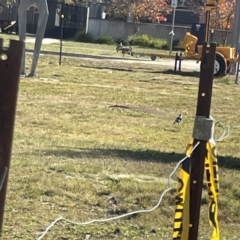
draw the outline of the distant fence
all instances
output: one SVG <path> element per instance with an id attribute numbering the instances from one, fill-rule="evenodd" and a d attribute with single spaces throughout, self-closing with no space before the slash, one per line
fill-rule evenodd
<path id="1" fill-rule="evenodd" d="M 125 38 L 130 35 L 133 35 L 133 24 L 128 22 L 118 21 L 105 20 L 93 19 L 89 19 L 88 29 L 88 33 L 89 33 L 95 38 L 104 35 L 109 35 L 115 38 Z M 160 24 L 144 23 L 139 26 L 139 30 L 138 34 L 147 34 L 154 37 L 159 38 L 166 39 L 170 40 L 170 36 L 169 34 L 171 31 L 172 25 Z M 191 31 L 191 26 L 175 26 L 174 32 L 175 34 L 174 39 L 184 40 L 183 39 L 186 33 Z M 218 43 L 222 43 L 222 30 L 215 30 L 213 36 L 213 41 Z M 227 44 L 232 44 L 232 32 L 229 32 Z"/>
<path id="2" fill-rule="evenodd" d="M 46 28 L 45 37 L 60 38 L 60 15 L 64 13 L 63 26 L 63 38 L 71 38 L 79 31 L 89 32 L 94 38 L 104 35 L 109 35 L 115 38 L 125 38 L 128 36 L 133 34 L 133 27 L 132 23 L 121 21 L 103 20 L 90 18 L 88 22 L 89 8 L 80 6 L 71 5 L 55 1 L 48 1 L 49 15 L 47 26 Z M 146 23 L 140 25 L 138 34 L 147 34 L 157 38 L 161 38 L 170 40 L 171 25 Z M 38 12 L 37 8 L 32 7 L 27 10 L 27 33 L 35 33 L 37 28 Z M 9 5 L 2 8 L 0 12 L 0 20 L 4 20 L 17 21 L 17 10 L 18 6 L 14 5 L 14 6 Z M 181 26 L 177 25 L 174 30 L 175 34 L 174 39 L 182 40 L 184 37 L 186 32 L 190 32 L 192 26 Z M 218 43 L 222 43 L 222 30 L 215 30 L 212 40 Z M 232 32 L 229 31 L 227 44 L 232 44 Z M 15 24 L 13 31 L 18 31 L 18 24 Z"/>
<path id="3" fill-rule="evenodd" d="M 17 19 L 17 6 L 7 5 L 9 6 L 3 6 L 1 7 L 0 16 L 0 20 L 16 21 Z"/>
<path id="4" fill-rule="evenodd" d="M 63 31 L 63 37 L 65 38 L 69 38 L 74 37 L 75 33 L 79 31 L 86 31 L 87 22 L 88 18 L 88 8 L 86 7 L 71 5 L 57 2 L 49 1 L 48 0 L 49 16 L 49 17 L 46 30 L 45 37 L 49 37 L 60 38 L 60 22 L 61 14 L 65 17 L 62 19 Z M 37 24 L 37 22 L 34 23 Z"/>
<path id="5" fill-rule="evenodd" d="M 63 38 L 70 38 L 74 36 L 78 31 L 86 31 L 88 16 L 88 9 L 87 7 L 71 5 L 55 1 L 48 1 L 49 15 L 45 35 L 45 37 L 60 38 L 60 24 L 61 14 L 65 15 L 64 16 L 63 23 Z M 39 13 L 37 7 L 31 6 L 27 11 L 27 33 L 36 33 L 38 18 Z M 18 6 L 14 6 L 8 5 L 9 6 L 2 7 L 2 11 L 0 13 L 0 20 L 4 20 L 17 21 L 18 17 Z M 18 32 L 18 24 L 15 24 L 13 31 Z"/>

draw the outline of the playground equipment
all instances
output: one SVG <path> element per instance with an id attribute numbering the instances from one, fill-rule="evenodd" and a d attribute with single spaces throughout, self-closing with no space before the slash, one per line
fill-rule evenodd
<path id="1" fill-rule="evenodd" d="M 181 60 L 196 60 L 197 62 L 201 61 L 202 55 L 202 45 L 197 45 L 197 52 L 195 51 L 197 42 L 198 42 L 198 38 L 188 32 L 187 32 L 181 46 L 183 50 L 180 54 L 177 53 L 176 55 L 172 54 L 166 54 L 144 53 L 138 53 L 133 51 L 131 47 L 124 47 L 120 45 L 116 48 L 117 51 L 121 51 L 123 55 L 128 54 L 132 56 L 150 56 L 151 60 L 155 61 L 157 57 L 162 58 L 166 58 L 175 59 L 175 66 L 174 70 L 176 71 L 177 62 L 179 61 L 179 71 L 181 71 Z M 232 65 L 238 62 L 238 57 L 236 57 L 236 49 L 232 47 L 216 47 L 216 54 L 214 68 L 214 77 L 221 77 L 229 73 Z M 219 4 L 224 3 L 224 0 L 206 0 L 205 6 L 206 14 L 206 25 L 205 38 L 205 42 L 209 42 L 209 34 L 210 12 Z"/>

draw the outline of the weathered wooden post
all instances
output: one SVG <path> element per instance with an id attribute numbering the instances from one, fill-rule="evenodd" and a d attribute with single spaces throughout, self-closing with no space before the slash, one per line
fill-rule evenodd
<path id="1" fill-rule="evenodd" d="M 15 115 L 16 106 L 17 100 L 17 96 L 19 84 L 20 74 L 23 51 L 23 42 L 10 40 L 9 48 L 6 50 L 3 49 L 3 41 L 4 40 L 0 39 L 0 235 L 2 232 L 3 221 L 4 215 L 4 209 L 7 189 L 7 185 L 9 173 L 10 166 L 11 154 L 13 135 Z"/>

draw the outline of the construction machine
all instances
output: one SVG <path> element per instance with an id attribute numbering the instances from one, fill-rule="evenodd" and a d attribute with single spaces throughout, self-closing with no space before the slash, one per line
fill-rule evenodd
<path id="1" fill-rule="evenodd" d="M 122 51 L 123 54 L 127 54 L 139 56 L 150 56 L 151 60 L 155 61 L 157 57 L 162 58 L 168 58 L 175 59 L 175 70 L 176 68 L 176 61 L 178 60 L 182 61 L 183 60 L 195 60 L 199 63 L 201 61 L 202 51 L 202 45 L 197 45 L 197 53 L 196 51 L 196 47 L 198 40 L 198 38 L 189 32 L 187 32 L 182 42 L 181 47 L 184 51 L 180 56 L 176 56 L 172 54 L 158 54 L 150 53 L 146 54 L 133 52 L 132 48 L 123 47 L 119 46 L 117 47 L 117 51 Z M 214 73 L 214 77 L 221 77 L 229 73 L 231 66 L 239 60 L 236 56 L 236 49 L 232 47 L 222 47 L 218 46 L 216 50 L 216 55 Z M 210 15 L 211 11 L 217 7 L 217 5 L 224 3 L 224 0 L 206 0 L 205 6 L 206 14 L 206 23 L 205 38 L 205 42 L 209 42 L 210 19 Z"/>
<path id="2" fill-rule="evenodd" d="M 236 63 L 238 60 L 238 58 L 234 56 L 236 56 L 236 49 L 232 47 L 222 47 L 218 46 L 216 49 L 216 56 L 215 61 L 214 76 L 216 77 L 220 77 L 225 75 L 229 73 L 230 70 L 232 65 Z M 205 6 L 206 14 L 206 23 L 205 38 L 205 42 L 209 42 L 210 17 L 211 11 L 215 9 L 218 5 L 224 3 L 224 0 L 206 0 Z M 190 57 L 195 57 L 196 53 L 195 54 L 196 44 L 198 40 L 195 36 L 194 36 L 189 33 L 186 33 L 184 40 L 181 45 L 182 48 L 185 49 L 185 54 Z M 198 49 L 197 54 L 199 58 L 199 60 L 201 59 L 202 51 L 202 45 L 198 45 L 197 48 Z"/>

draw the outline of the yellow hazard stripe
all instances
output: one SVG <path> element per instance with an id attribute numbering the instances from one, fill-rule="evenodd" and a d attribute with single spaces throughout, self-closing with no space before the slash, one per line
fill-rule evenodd
<path id="1" fill-rule="evenodd" d="M 207 154 L 205 158 L 205 168 L 207 180 L 207 185 L 209 200 L 209 213 L 208 215 L 210 224 L 213 229 L 211 240 L 220 240 L 220 234 L 218 218 L 218 206 L 219 184 L 218 167 L 216 149 L 216 145 L 212 142 L 208 142 L 206 146 L 207 150 Z M 189 172 L 182 167 L 180 171 L 177 187 L 176 198 L 176 208 L 175 212 L 174 223 L 173 240 L 188 240 L 189 226 L 189 184 L 190 176 Z M 193 140 L 188 145 L 186 149 L 186 154 L 189 158 L 185 160 L 190 162 L 190 156 L 193 146 Z"/>
<path id="2" fill-rule="evenodd" d="M 182 168 L 179 175 L 177 187 L 176 200 L 176 208 L 175 212 L 174 223 L 173 240 L 185 240 L 188 238 L 189 226 L 189 177 L 190 177 L 189 173 Z"/>
<path id="3" fill-rule="evenodd" d="M 218 166 L 216 154 L 216 148 L 215 144 L 208 142 L 207 145 L 207 155 L 205 159 L 205 166 L 207 181 L 207 187 L 209 199 L 208 214 L 210 225 L 212 226 L 213 230 L 211 240 L 220 240 L 220 234 L 218 218 L 218 203 L 219 187 Z"/>
<path id="4" fill-rule="evenodd" d="M 187 43 L 185 49 L 185 53 L 187 56 L 188 53 L 191 49 L 191 45 L 193 44 L 192 40 L 191 42 Z"/>

